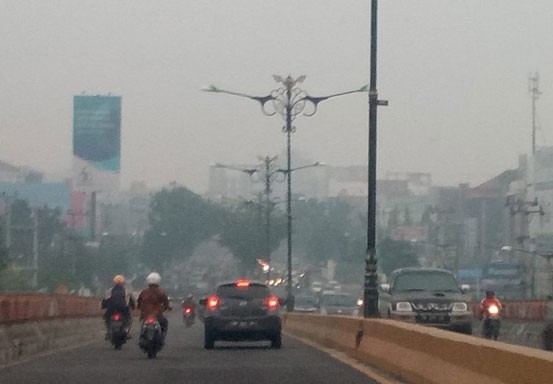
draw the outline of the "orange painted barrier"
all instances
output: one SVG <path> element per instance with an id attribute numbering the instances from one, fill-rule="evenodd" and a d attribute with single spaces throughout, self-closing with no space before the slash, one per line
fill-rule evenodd
<path id="1" fill-rule="evenodd" d="M 101 316 L 100 302 L 97 298 L 68 295 L 54 294 L 24 293 L 0 293 L 0 323 L 20 321 L 48 319 L 64 317 L 84 317 Z"/>
<path id="2" fill-rule="evenodd" d="M 285 313 L 284 331 L 322 345 L 341 351 L 363 363 L 375 366 L 403 381 L 415 384 L 441 384 L 445 383 L 466 384 L 511 384 L 529 383 L 536 384 L 550 384 L 553 371 L 553 355 L 549 352 L 456 333 L 424 326 L 385 319 L 362 319 L 345 316 L 325 316 L 314 314 Z M 531 305 L 525 308 L 535 308 Z"/>

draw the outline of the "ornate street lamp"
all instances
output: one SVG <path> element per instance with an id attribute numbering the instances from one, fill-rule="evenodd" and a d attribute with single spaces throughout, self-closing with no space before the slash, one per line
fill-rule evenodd
<path id="1" fill-rule="evenodd" d="M 291 177 L 293 169 L 291 167 L 291 133 L 295 131 L 295 127 L 292 126 L 292 121 L 301 113 L 306 116 L 313 116 L 317 111 L 319 103 L 330 98 L 336 97 L 353 93 L 366 92 L 368 87 L 364 86 L 359 89 L 325 96 L 319 97 L 308 96 L 307 92 L 297 86 L 305 80 L 305 74 L 295 79 L 290 75 L 285 78 L 278 75 L 273 75 L 274 80 L 282 86 L 271 91 L 269 95 L 263 96 L 254 96 L 242 93 L 221 89 L 213 85 L 211 85 L 203 90 L 207 92 L 221 93 L 248 98 L 256 101 L 260 103 L 263 114 L 270 116 L 277 114 L 281 115 L 285 121 L 285 125 L 282 130 L 287 133 L 287 167 L 286 171 L 287 179 L 287 215 L 288 219 L 287 232 L 287 310 L 292 312 L 294 305 L 294 299 L 292 289 L 292 225 L 291 202 Z M 309 111 L 305 111 L 308 104 L 312 107 Z"/>

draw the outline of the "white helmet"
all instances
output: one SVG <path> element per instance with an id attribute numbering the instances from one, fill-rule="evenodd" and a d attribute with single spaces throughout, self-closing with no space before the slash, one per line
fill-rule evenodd
<path id="1" fill-rule="evenodd" d="M 156 272 L 152 272 L 146 277 L 146 281 L 148 285 L 159 285 L 161 280 L 161 278 L 160 274 Z"/>

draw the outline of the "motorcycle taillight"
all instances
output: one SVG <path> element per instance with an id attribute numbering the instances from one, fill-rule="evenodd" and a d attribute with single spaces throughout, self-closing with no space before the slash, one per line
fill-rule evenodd
<path id="1" fill-rule="evenodd" d="M 184 309 L 185 313 L 186 314 L 190 314 L 191 312 L 191 308 L 188 307 Z"/>
<path id="2" fill-rule="evenodd" d="M 154 316 L 148 316 L 145 321 L 146 324 L 154 324 L 156 319 L 155 318 Z"/>
<path id="3" fill-rule="evenodd" d="M 118 313 L 114 313 L 111 318 L 111 319 L 115 321 L 119 321 L 121 317 L 122 316 Z"/>

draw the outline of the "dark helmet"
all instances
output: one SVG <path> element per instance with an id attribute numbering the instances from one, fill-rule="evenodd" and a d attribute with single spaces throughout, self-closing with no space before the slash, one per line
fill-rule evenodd
<path id="1" fill-rule="evenodd" d="M 486 297 L 494 297 L 495 295 L 494 291 L 490 289 L 486 290 L 485 293 Z"/>

